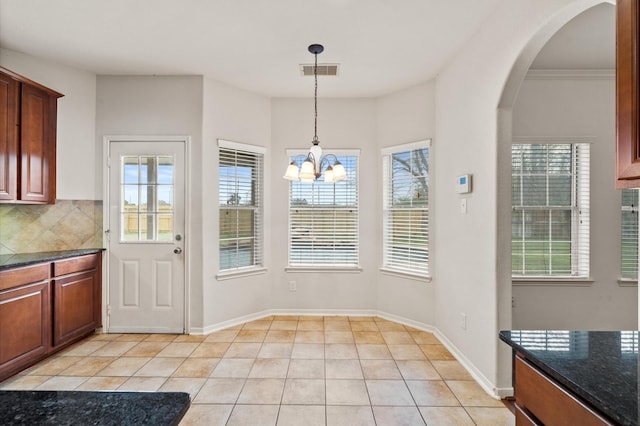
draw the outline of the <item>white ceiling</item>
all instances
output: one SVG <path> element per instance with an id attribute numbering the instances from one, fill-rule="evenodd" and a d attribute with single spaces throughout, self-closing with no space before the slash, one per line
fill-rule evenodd
<path id="1" fill-rule="evenodd" d="M 538 69 L 559 69 L 563 70 L 598 69 L 615 69 L 615 5 L 604 3 L 585 11 L 569 22 L 556 33 L 543 48 L 534 61 L 531 68 Z"/>
<path id="2" fill-rule="evenodd" d="M 319 43 L 325 45 L 325 52 L 318 57 L 320 63 L 340 63 L 339 77 L 322 77 L 319 83 L 319 97 L 360 97 L 377 96 L 399 90 L 435 77 L 501 2 L 513 0 L 300 0 L 0 0 L 0 47 L 55 61 L 98 74 L 185 75 L 203 75 L 254 92 L 277 97 L 312 96 L 313 84 L 309 77 L 300 77 L 299 64 L 313 62 L 313 56 L 307 50 L 308 44 Z M 547 56 L 539 55 L 538 67 L 548 68 L 559 59 L 566 59 L 566 53 L 555 51 L 576 44 L 572 35 L 557 42 L 558 48 Z M 589 45 L 602 44 L 605 51 L 610 45 L 600 43 L 600 30 L 594 31 L 593 20 L 604 19 L 595 12 L 587 32 Z M 577 63 L 562 65 L 573 69 Z"/>

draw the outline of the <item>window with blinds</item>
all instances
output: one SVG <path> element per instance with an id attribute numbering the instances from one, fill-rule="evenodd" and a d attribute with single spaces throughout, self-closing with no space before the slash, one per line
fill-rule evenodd
<path id="1" fill-rule="evenodd" d="M 383 159 L 383 269 L 425 276 L 429 273 L 429 176 L 430 140 L 388 148 L 382 151 Z"/>
<path id="2" fill-rule="evenodd" d="M 590 145 L 586 143 L 540 143 L 526 144 L 512 144 L 512 276 L 525 276 L 589 277 L 589 205 Z"/>
<path id="3" fill-rule="evenodd" d="M 620 274 L 623 279 L 637 280 L 638 276 L 638 209 L 639 193 L 637 189 L 623 189 L 621 192 L 621 265 Z"/>
<path id="4" fill-rule="evenodd" d="M 324 183 L 323 177 L 310 184 L 291 180 L 289 203 L 289 266 L 296 267 L 359 267 L 359 235 L 358 231 L 359 217 L 358 186 L 358 154 L 353 154 L 335 154 L 346 170 L 347 179 L 336 183 Z M 292 155 L 291 160 L 301 164 L 307 156 L 304 155 Z"/>
<path id="5" fill-rule="evenodd" d="M 219 140 L 219 267 L 221 271 L 229 271 L 262 266 L 263 260 L 263 175 L 264 149 L 260 147 Z"/>

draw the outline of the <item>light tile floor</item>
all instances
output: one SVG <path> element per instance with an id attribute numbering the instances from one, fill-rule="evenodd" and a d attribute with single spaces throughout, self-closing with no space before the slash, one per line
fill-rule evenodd
<path id="1" fill-rule="evenodd" d="M 0 384 L 0 389 L 182 391 L 191 394 L 192 404 L 180 425 L 346 425 L 515 425 L 514 416 L 503 403 L 488 396 L 433 334 L 376 317 L 318 316 L 272 316 L 213 333 L 207 336 L 140 334 L 98 334 L 82 341 Z"/>

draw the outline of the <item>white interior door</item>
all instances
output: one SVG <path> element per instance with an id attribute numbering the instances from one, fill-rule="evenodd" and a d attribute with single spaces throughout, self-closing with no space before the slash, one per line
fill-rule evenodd
<path id="1" fill-rule="evenodd" d="M 107 331 L 116 333 L 139 332 L 168 333 L 183 333 L 185 329 L 185 265 L 183 252 L 185 245 L 185 141 L 143 140 L 119 141 L 109 140 L 108 145 L 109 156 L 108 209 L 108 276 Z"/>

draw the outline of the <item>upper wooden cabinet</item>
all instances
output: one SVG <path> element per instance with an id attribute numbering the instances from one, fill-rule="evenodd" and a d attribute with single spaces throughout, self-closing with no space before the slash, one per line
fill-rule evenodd
<path id="1" fill-rule="evenodd" d="M 616 44 L 616 87 L 617 109 L 616 114 L 617 136 L 617 161 L 616 165 L 617 175 L 616 187 L 620 189 L 640 187 L 640 142 L 638 138 L 639 114 L 639 39 L 639 14 L 638 0 L 617 0 Z"/>
<path id="2" fill-rule="evenodd" d="M 56 196 L 56 145 L 57 99 L 63 95 L 10 71 L 0 67 L 0 203 L 54 204 Z"/>

